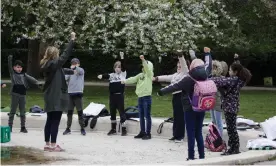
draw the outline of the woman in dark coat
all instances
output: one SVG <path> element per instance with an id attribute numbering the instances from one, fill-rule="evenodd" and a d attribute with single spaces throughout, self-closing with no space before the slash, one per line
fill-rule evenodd
<path id="1" fill-rule="evenodd" d="M 68 95 L 67 90 L 68 88 L 65 79 L 65 72 L 69 72 L 68 70 L 64 70 L 62 67 L 71 55 L 74 44 L 75 37 L 75 33 L 73 31 L 71 34 L 71 39 L 65 51 L 59 57 L 59 50 L 55 47 L 51 46 L 47 48 L 44 56 L 40 63 L 43 74 L 44 75 L 45 83 L 43 90 L 44 94 L 44 100 L 45 104 L 44 109 L 47 113 L 47 118 L 44 130 L 45 139 L 46 145 L 44 148 L 45 151 L 52 151 L 59 152 L 64 151 L 60 146 L 56 144 L 57 134 L 58 136 L 58 130 L 63 110 L 64 111 L 68 109 L 66 109 L 68 102 Z M 51 142 L 49 141 L 51 137 Z"/>

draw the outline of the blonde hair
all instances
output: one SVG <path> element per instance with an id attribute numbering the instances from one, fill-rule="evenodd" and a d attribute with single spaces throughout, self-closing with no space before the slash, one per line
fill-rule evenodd
<path id="1" fill-rule="evenodd" d="M 226 62 L 225 61 L 221 61 L 221 65 L 223 70 L 222 75 L 225 76 L 227 75 L 228 71 L 228 66 Z"/>
<path id="2" fill-rule="evenodd" d="M 40 64 L 42 66 L 48 62 L 50 60 L 56 59 L 59 55 L 59 51 L 58 48 L 57 48 L 53 46 L 51 46 L 47 47 L 47 48 L 44 55 L 43 59 L 41 59 Z"/>
<path id="3" fill-rule="evenodd" d="M 195 59 L 191 62 L 190 69 L 191 70 L 196 67 L 204 65 L 204 62 L 200 59 Z"/>
<path id="4" fill-rule="evenodd" d="M 121 67 L 121 62 L 120 61 L 116 61 L 114 64 L 114 69 L 117 67 Z"/>
<path id="5" fill-rule="evenodd" d="M 215 76 L 221 76 L 222 72 L 223 74 L 223 70 L 222 63 L 220 61 L 214 60 L 212 62 L 212 75 Z"/>

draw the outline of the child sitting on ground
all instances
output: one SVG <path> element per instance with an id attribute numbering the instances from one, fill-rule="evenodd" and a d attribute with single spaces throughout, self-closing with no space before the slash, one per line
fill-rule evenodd
<path id="1" fill-rule="evenodd" d="M 34 78 L 22 71 L 23 69 L 23 65 L 22 61 L 18 60 L 15 61 L 14 65 L 12 65 L 12 60 L 13 56 L 9 55 L 8 59 L 8 63 L 9 71 L 11 79 L 11 111 L 10 109 L 8 124 L 10 128 L 10 129 L 12 133 L 12 130 L 13 122 L 17 107 L 19 106 L 20 114 L 21 125 L 21 129 L 20 132 L 26 133 L 28 132 L 25 125 L 26 121 L 25 111 L 26 99 L 26 91 L 29 87 L 29 84 L 34 84 L 40 87 L 40 85 L 38 81 Z"/>
<path id="2" fill-rule="evenodd" d="M 75 58 L 74 57 L 71 61 L 71 68 L 74 72 L 74 74 L 72 75 L 66 75 L 65 77 L 68 83 L 69 104 L 68 108 L 67 117 L 67 127 L 63 134 L 64 135 L 70 134 L 71 132 L 70 128 L 71 128 L 73 116 L 74 108 L 76 107 L 78 114 L 79 126 L 80 124 L 81 129 L 81 133 L 82 135 L 86 135 L 86 132 L 84 128 L 85 126 L 83 114 L 83 99 L 84 79 L 84 72 L 83 68 L 80 67 L 80 63 L 79 59 Z"/>
<path id="3" fill-rule="evenodd" d="M 125 120 L 126 122 L 126 117 L 124 109 L 124 95 L 125 85 L 121 83 L 121 82 L 125 80 L 127 74 L 125 68 L 124 52 L 120 52 L 121 61 L 116 61 L 114 65 L 114 70 L 115 72 L 108 74 L 99 75 L 98 78 L 101 79 L 109 79 L 109 93 L 110 91 L 109 99 L 111 118 L 111 129 L 108 133 L 108 135 L 112 135 L 116 134 L 116 127 L 117 123 L 116 118 L 116 113 L 118 109 L 120 116 L 120 122 L 122 127 L 122 131 L 121 135 L 126 137 L 127 133 L 126 127 Z"/>
<path id="4" fill-rule="evenodd" d="M 126 81 L 122 81 L 123 84 L 136 84 L 136 91 L 135 91 L 138 97 L 138 103 L 140 122 L 140 133 L 136 136 L 133 138 L 141 138 L 145 140 L 151 139 L 151 127 L 152 123 L 151 118 L 151 111 L 152 97 L 151 99 L 152 91 L 152 81 L 154 73 L 153 72 L 153 64 L 149 61 L 145 60 L 144 56 L 142 54 L 140 57 L 141 61 L 142 59 L 142 64 L 143 68 L 142 69 L 142 73 L 139 74 L 133 77 L 128 78 Z M 145 127 L 145 117 L 146 119 L 146 130 Z"/>

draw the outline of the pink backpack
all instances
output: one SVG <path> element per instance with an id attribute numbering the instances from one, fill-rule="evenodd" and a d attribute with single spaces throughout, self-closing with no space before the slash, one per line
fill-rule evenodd
<path id="1" fill-rule="evenodd" d="M 205 147 L 211 151 L 214 152 L 222 152 L 223 150 L 227 150 L 227 147 L 225 142 L 222 138 L 216 126 L 212 123 L 210 124 L 209 125 L 209 132 L 206 136 L 205 143 Z"/>
<path id="2" fill-rule="evenodd" d="M 212 110 L 215 106 L 217 89 L 216 85 L 213 80 L 197 81 L 195 79 L 190 76 L 189 77 L 195 81 L 194 90 L 192 99 L 190 99 L 191 104 L 194 111 L 200 112 Z"/>

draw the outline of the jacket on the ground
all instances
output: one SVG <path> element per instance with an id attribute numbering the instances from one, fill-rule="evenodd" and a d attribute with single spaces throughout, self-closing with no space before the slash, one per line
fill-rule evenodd
<path id="1" fill-rule="evenodd" d="M 50 60 L 41 67 L 44 76 L 45 82 L 44 89 L 43 87 L 44 96 L 44 100 L 45 104 L 44 109 L 46 112 L 59 111 L 67 111 L 68 99 L 68 87 L 65 79 L 65 75 L 64 71 L 62 67 L 66 61 L 67 61 L 71 54 L 73 49 L 74 43 L 74 41 L 70 41 L 66 49 L 57 59 L 51 60 Z"/>
<path id="2" fill-rule="evenodd" d="M 189 71 L 185 58 L 182 56 L 180 57 L 179 58 L 179 62 L 181 67 L 181 71 L 170 75 L 166 75 L 158 76 L 157 78 L 158 82 L 170 82 L 171 84 L 172 85 L 178 82 L 182 79 L 187 75 Z M 173 92 L 173 94 L 179 93 L 182 91 L 175 91 L 177 92 Z"/>
<path id="3" fill-rule="evenodd" d="M 138 97 L 151 96 L 152 94 L 152 79 L 154 74 L 153 71 L 153 65 L 150 61 L 144 60 L 142 62 L 143 68 L 143 72 L 133 77 L 128 78 L 125 82 L 127 84 L 135 84 L 136 82 L 136 89 L 135 93 L 136 93 Z"/>

